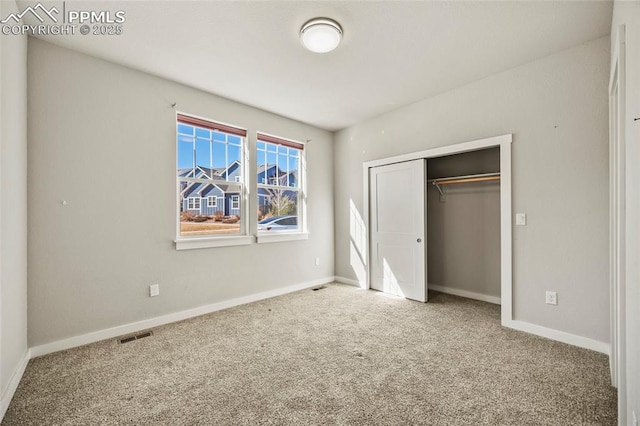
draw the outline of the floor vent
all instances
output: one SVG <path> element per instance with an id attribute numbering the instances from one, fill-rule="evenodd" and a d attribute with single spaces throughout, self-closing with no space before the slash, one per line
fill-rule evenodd
<path id="1" fill-rule="evenodd" d="M 321 286 L 319 287 L 313 288 L 312 291 L 316 291 L 321 290 L 326 288 L 326 286 Z"/>
<path id="2" fill-rule="evenodd" d="M 149 331 L 136 335 L 124 337 L 119 339 L 119 342 L 122 344 L 127 343 L 144 338 L 149 337 L 153 335 L 153 331 Z"/>

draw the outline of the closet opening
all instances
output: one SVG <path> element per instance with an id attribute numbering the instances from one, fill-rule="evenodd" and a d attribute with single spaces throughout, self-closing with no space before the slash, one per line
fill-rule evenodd
<path id="1" fill-rule="evenodd" d="M 473 151 L 437 157 L 427 158 L 427 194 L 425 206 L 427 229 L 427 289 L 497 304 L 501 304 L 501 250 L 500 153 L 499 146 Z"/>
<path id="2" fill-rule="evenodd" d="M 438 147 L 416 152 L 363 162 L 362 254 L 364 270 L 359 281 L 362 288 L 374 289 L 423 302 L 428 301 L 428 289 L 501 304 L 501 325 L 508 327 L 522 329 L 520 322 L 513 319 L 512 238 L 512 184 L 511 146 L 514 135 L 507 134 L 498 136 Z"/>

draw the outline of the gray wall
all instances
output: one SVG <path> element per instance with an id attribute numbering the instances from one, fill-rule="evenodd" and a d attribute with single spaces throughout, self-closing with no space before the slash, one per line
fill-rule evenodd
<path id="1" fill-rule="evenodd" d="M 27 155 L 26 76 L 27 38 L 20 36 L 4 36 L 0 37 L 0 99 L 0 223 L 0 393 L 3 405 L 8 402 L 7 388 L 12 378 L 25 358 L 27 351 L 27 186 Z M 0 6 L 0 17 L 17 11 L 14 1 L 1 1 Z"/>
<path id="2" fill-rule="evenodd" d="M 640 183 L 640 147 L 640 121 L 633 122 L 634 118 L 640 117 L 640 2 L 614 2 L 611 43 L 614 44 L 618 27 L 624 24 L 626 33 L 626 114 L 624 121 L 626 125 L 626 237 L 626 362 L 626 389 L 619 389 L 620 395 L 626 399 L 626 412 L 620 413 L 620 424 L 631 424 L 632 413 L 634 410 L 640 422 L 640 312 L 637 308 L 640 304 L 640 265 L 638 261 L 640 254 L 640 242 L 637 237 L 640 233 L 640 225 L 638 221 L 640 214 L 640 198 L 638 181 Z"/>
<path id="3" fill-rule="evenodd" d="M 440 192 L 432 185 L 427 185 L 427 235 L 428 283 L 452 289 L 462 290 L 488 296 L 500 297 L 500 184 L 496 181 L 447 185 L 442 187 L 446 194 L 444 201 L 440 201 Z M 498 147 L 478 151 L 430 159 L 426 160 L 428 179 L 444 177 L 496 172 L 500 172 L 500 153 Z"/>
<path id="4" fill-rule="evenodd" d="M 335 139 L 336 275 L 356 279 L 350 263 L 349 221 L 351 201 L 362 216 L 362 162 L 508 133 L 514 133 L 512 148 L 514 212 L 528 213 L 527 227 L 513 227 L 513 306 L 515 319 L 590 338 L 603 342 L 609 342 L 608 241 L 608 105 L 607 92 L 610 44 L 607 36 L 391 112 L 338 132 Z M 555 306 L 545 304 L 545 290 L 558 291 L 559 304 Z"/>
<path id="5" fill-rule="evenodd" d="M 69 337 L 248 295 L 334 276 L 333 205 L 333 143 L 331 133 L 171 82 L 30 38 L 28 56 L 29 74 L 29 345 L 34 346 Z M 176 226 L 175 168 L 176 164 L 175 117 L 171 102 L 181 111 L 248 128 L 251 140 L 260 131 L 298 140 L 313 139 L 307 148 L 309 240 L 182 251 L 173 249 Z M 148 298 L 148 284 L 160 283 L 160 297 Z M 314 266 L 316 256 L 321 258 L 320 266 Z"/>

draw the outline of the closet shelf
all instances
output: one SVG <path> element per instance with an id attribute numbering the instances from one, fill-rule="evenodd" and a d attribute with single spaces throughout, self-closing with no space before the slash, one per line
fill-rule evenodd
<path id="1" fill-rule="evenodd" d="M 427 181 L 437 188 L 441 195 L 444 196 L 444 194 L 439 185 L 479 182 L 500 180 L 500 173 L 498 172 L 496 173 L 490 173 L 480 174 L 461 176 L 441 178 L 431 179 Z"/>

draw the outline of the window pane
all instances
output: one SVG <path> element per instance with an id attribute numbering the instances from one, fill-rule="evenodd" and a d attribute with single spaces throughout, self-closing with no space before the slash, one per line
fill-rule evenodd
<path id="1" fill-rule="evenodd" d="M 179 123 L 178 126 L 178 133 L 181 134 L 193 136 L 195 135 L 194 131 L 194 127 L 192 126 Z"/>
<path id="2" fill-rule="evenodd" d="M 205 128 L 177 123 L 177 159 L 179 186 L 178 204 L 180 237 L 237 234 L 241 232 L 242 195 L 244 186 L 242 170 L 242 148 L 244 138 L 219 131 L 213 131 Z M 196 182 L 180 178 L 200 179 Z"/>
<path id="3" fill-rule="evenodd" d="M 227 165 L 226 160 L 226 151 L 227 145 L 223 142 L 213 142 L 213 168 L 220 169 L 221 175 Z"/>
<path id="4" fill-rule="evenodd" d="M 277 155 L 274 153 L 267 152 L 267 164 L 270 165 L 277 165 Z"/>
<path id="5" fill-rule="evenodd" d="M 296 231 L 300 229 L 297 224 L 298 210 L 298 192 L 293 190 L 266 188 L 258 188 L 258 232 L 267 232 Z"/>
<path id="6" fill-rule="evenodd" d="M 201 127 L 196 127 L 196 137 L 199 138 L 206 140 L 209 140 L 211 137 L 211 131 L 207 129 L 199 128 Z"/>
<path id="7" fill-rule="evenodd" d="M 198 138 L 196 141 L 196 165 L 202 168 L 207 169 L 212 168 L 211 159 L 211 142 L 203 140 Z M 204 171 L 208 174 L 211 174 L 206 170 Z M 208 177 L 211 178 L 211 176 Z"/>
<path id="8" fill-rule="evenodd" d="M 278 156 L 278 166 L 280 170 L 279 171 L 281 175 L 285 175 L 288 171 L 288 164 L 287 157 L 286 153 L 280 153 Z M 282 183 L 282 185 L 288 186 L 286 184 L 286 177 Z"/>
<path id="9" fill-rule="evenodd" d="M 180 219 L 180 237 L 236 234 L 240 233 L 241 189 L 240 185 L 211 184 L 206 182 L 180 182 L 181 192 L 179 199 Z"/>
<path id="10" fill-rule="evenodd" d="M 301 220 L 298 219 L 300 214 L 299 207 L 299 178 L 301 151 L 276 142 L 259 141 L 257 142 L 258 166 L 257 174 L 258 192 L 257 196 L 258 202 L 258 231 L 263 232 L 299 231 Z"/>
<path id="11" fill-rule="evenodd" d="M 241 149 L 239 146 L 231 145 L 228 148 L 228 174 L 225 175 L 228 181 L 237 181 L 236 178 L 241 175 L 241 167 L 239 166 L 241 162 Z"/>
<path id="12" fill-rule="evenodd" d="M 290 157 L 289 160 L 289 171 L 288 186 L 293 187 L 297 187 L 299 186 L 298 179 L 298 162 L 299 162 L 298 158 L 294 158 Z"/>
<path id="13" fill-rule="evenodd" d="M 178 136 L 178 159 L 177 164 L 178 170 L 178 174 L 191 171 L 194 167 L 194 144 L 192 138 L 182 136 Z M 184 171 L 181 169 L 190 169 Z M 194 177 L 192 176 L 186 176 L 189 177 Z"/>
<path id="14" fill-rule="evenodd" d="M 257 144 L 257 164 L 259 168 L 258 174 L 259 172 L 260 174 L 260 166 L 264 165 L 266 161 L 266 151 L 265 144 L 262 142 L 258 141 Z M 260 183 L 260 180 L 257 182 Z"/>

